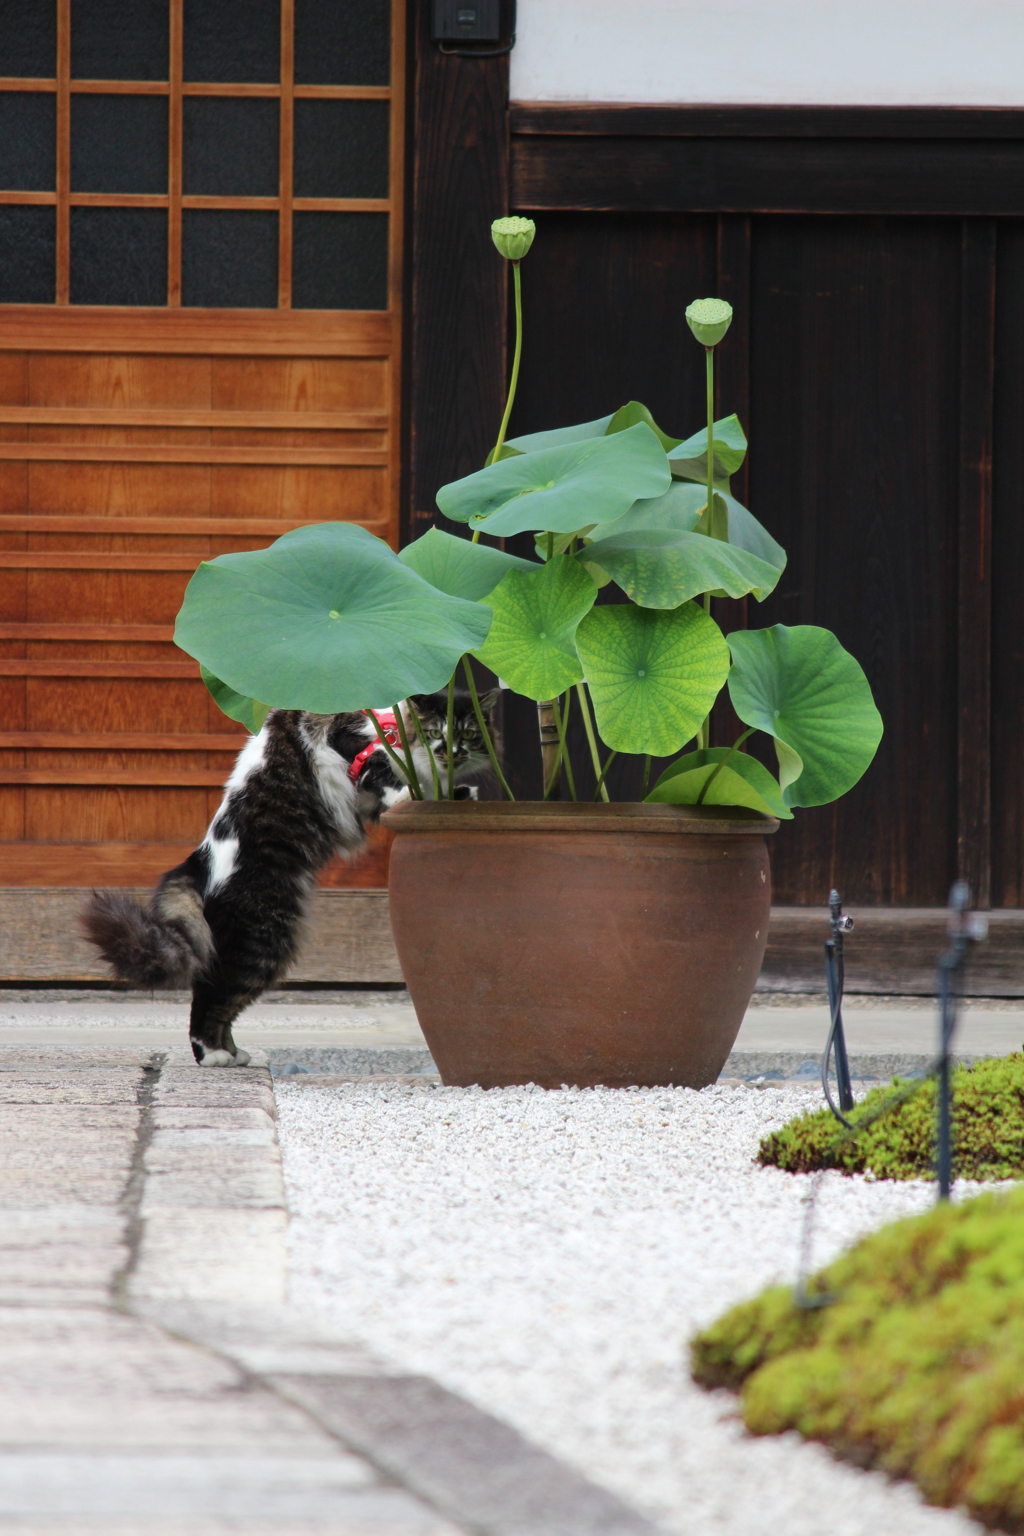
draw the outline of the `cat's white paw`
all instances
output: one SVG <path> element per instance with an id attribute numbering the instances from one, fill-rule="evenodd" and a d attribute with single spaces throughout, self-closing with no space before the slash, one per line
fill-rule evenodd
<path id="1" fill-rule="evenodd" d="M 251 1060 L 250 1054 L 242 1049 L 236 1047 L 235 1058 L 235 1065 L 239 1067 L 244 1067 L 248 1065 Z"/>
<path id="2" fill-rule="evenodd" d="M 412 800 L 410 787 L 406 786 L 399 790 L 387 787 L 382 790 L 381 799 L 386 809 L 390 809 L 399 804 Z"/>
<path id="3" fill-rule="evenodd" d="M 200 1046 L 203 1053 L 198 1063 L 203 1067 L 232 1067 L 236 1065 L 236 1058 L 228 1051 L 223 1049 L 209 1050 Z"/>

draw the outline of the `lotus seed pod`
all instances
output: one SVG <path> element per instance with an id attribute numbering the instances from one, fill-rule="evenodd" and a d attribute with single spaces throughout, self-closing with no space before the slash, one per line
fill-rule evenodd
<path id="1" fill-rule="evenodd" d="M 693 301 L 685 311 L 686 319 L 696 339 L 707 347 L 715 346 L 725 336 L 733 317 L 732 306 L 725 301 L 714 298 Z"/>
<path id="2" fill-rule="evenodd" d="M 500 254 L 508 260 L 517 261 L 526 256 L 533 242 L 536 232 L 535 222 L 530 219 L 519 216 L 508 216 L 493 221 L 491 228 L 493 242 Z"/>

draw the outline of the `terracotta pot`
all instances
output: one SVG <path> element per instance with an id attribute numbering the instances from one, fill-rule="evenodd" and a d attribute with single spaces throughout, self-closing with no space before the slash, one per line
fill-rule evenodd
<path id="1" fill-rule="evenodd" d="M 394 834 L 389 883 L 391 918 L 399 959 L 429 1048 L 446 1085 L 706 1085 L 717 1079 L 735 1039 L 762 963 L 770 916 L 770 875 L 765 836 L 779 826 L 773 819 L 735 809 L 622 804 L 423 802 L 399 806 L 385 818 Z"/>

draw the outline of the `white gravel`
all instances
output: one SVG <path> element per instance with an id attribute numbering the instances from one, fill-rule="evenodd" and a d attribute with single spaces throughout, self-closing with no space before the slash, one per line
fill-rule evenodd
<path id="1" fill-rule="evenodd" d="M 357 1085 L 319 1089 L 277 1084 L 280 1127 L 291 1210 L 292 1293 L 294 1301 L 406 1368 L 427 1372 L 616 1492 L 672 1532 L 714 1536 L 963 1536 L 983 1529 L 960 1513 L 927 1508 L 912 1487 L 834 1461 L 824 1449 L 791 1436 L 753 1439 L 736 1422 L 734 1397 L 701 1391 L 687 1375 L 687 1341 L 694 1331 L 767 1284 L 794 1280 L 807 1180 L 753 1163 L 759 1137 L 816 1100 L 805 1089 L 493 1090 Z M 933 1185 L 876 1183 L 829 1174 L 819 1193 L 814 1262 L 821 1265 L 870 1229 L 931 1204 Z"/>

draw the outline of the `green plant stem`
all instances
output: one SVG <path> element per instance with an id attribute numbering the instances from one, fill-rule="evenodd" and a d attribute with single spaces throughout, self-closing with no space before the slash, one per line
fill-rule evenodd
<path id="1" fill-rule="evenodd" d="M 601 767 L 598 747 L 584 684 L 580 683 L 575 686 L 580 705 L 596 778 L 601 779 Z M 602 781 L 599 786 L 602 799 L 607 803 L 611 803 L 607 788 Z"/>
<path id="2" fill-rule="evenodd" d="M 612 750 L 606 760 L 598 781 L 593 798 L 596 802 L 599 793 L 604 785 L 606 775 L 609 767 L 618 754 L 616 750 Z"/>
<path id="3" fill-rule="evenodd" d="M 468 657 L 464 655 L 462 660 L 476 717 L 493 770 L 502 788 L 510 801 L 514 801 L 515 797 L 507 783 L 498 762 L 492 739 L 488 729 L 479 699 L 474 677 Z"/>
<path id="4" fill-rule="evenodd" d="M 516 339 L 510 383 L 504 414 L 502 419 L 496 444 L 491 457 L 491 463 L 497 462 L 504 444 L 505 436 L 516 392 L 522 351 L 522 336 L 523 332 L 520 265 L 520 261 L 512 261 L 514 283 L 516 326 Z"/>
<path id="5" fill-rule="evenodd" d="M 706 398 L 707 420 L 707 502 L 706 511 L 708 536 L 713 538 L 714 526 L 714 488 L 714 347 L 710 346 L 706 348 Z M 697 733 L 697 749 L 707 749 L 710 742 L 710 712 Z M 710 617 L 711 611 L 711 593 L 706 591 L 703 595 L 704 612 Z"/>
<path id="6" fill-rule="evenodd" d="M 400 703 L 393 706 L 398 730 L 408 770 L 407 776 L 415 798 L 422 800 L 423 795 L 407 736 Z"/>
<path id="7" fill-rule="evenodd" d="M 568 721 L 571 704 L 571 694 L 567 691 L 564 696 L 565 702 L 564 712 L 560 709 L 558 697 L 552 701 L 554 709 L 556 724 L 559 734 L 559 751 L 556 763 L 561 762 L 564 766 L 572 801 L 577 801 L 577 795 L 571 761 L 567 747 L 567 731 Z"/>
<path id="8" fill-rule="evenodd" d="M 455 800 L 454 726 L 454 705 L 455 671 L 454 669 L 448 685 L 447 710 L 447 798 L 450 802 Z"/>
<path id="9" fill-rule="evenodd" d="M 551 798 L 555 786 L 558 781 L 559 773 L 562 763 L 562 746 L 560 741 L 559 746 L 557 751 L 553 768 L 546 787 L 543 797 L 545 801 Z"/>
<path id="10" fill-rule="evenodd" d="M 443 797 L 439 773 L 435 755 L 431 749 L 414 706 L 411 712 L 414 727 L 427 755 L 430 765 L 433 783 L 435 801 L 440 801 Z"/>
<path id="11" fill-rule="evenodd" d="M 641 801 L 645 800 L 647 795 L 652 764 L 652 756 L 648 753 L 644 759 L 643 780 L 642 778 Z"/>
<path id="12" fill-rule="evenodd" d="M 504 443 L 505 435 L 516 393 L 522 350 L 522 310 L 520 264 L 518 260 L 511 263 L 513 269 L 516 319 L 516 339 L 511 377 L 505 408 L 496 443 L 490 457 L 491 464 L 498 462 Z M 472 535 L 471 542 L 475 543 L 479 541 L 481 530 L 477 529 Z"/>
<path id="13" fill-rule="evenodd" d="M 749 728 L 740 735 L 730 748 L 726 756 L 716 766 L 705 782 L 700 791 L 695 804 L 699 805 L 703 803 L 707 792 L 715 779 L 747 738 L 753 734 L 754 728 Z"/>
<path id="14" fill-rule="evenodd" d="M 706 349 L 706 395 L 707 417 L 707 527 L 709 536 L 714 537 L 714 503 L 713 499 L 714 463 L 713 449 L 714 445 L 713 425 L 714 421 L 714 347 L 709 345 Z M 710 616 L 711 606 L 711 592 L 705 592 L 703 598 L 705 612 Z"/>
<path id="15" fill-rule="evenodd" d="M 381 744 L 403 778 L 405 777 L 405 766 L 386 739 L 385 735 L 377 718 L 372 709 L 368 709 L 366 713 L 374 725 Z"/>
<path id="16" fill-rule="evenodd" d="M 546 536 L 547 538 L 547 552 L 546 559 L 549 561 L 553 559 L 554 553 L 554 536 L 553 532 L 548 532 Z"/>

